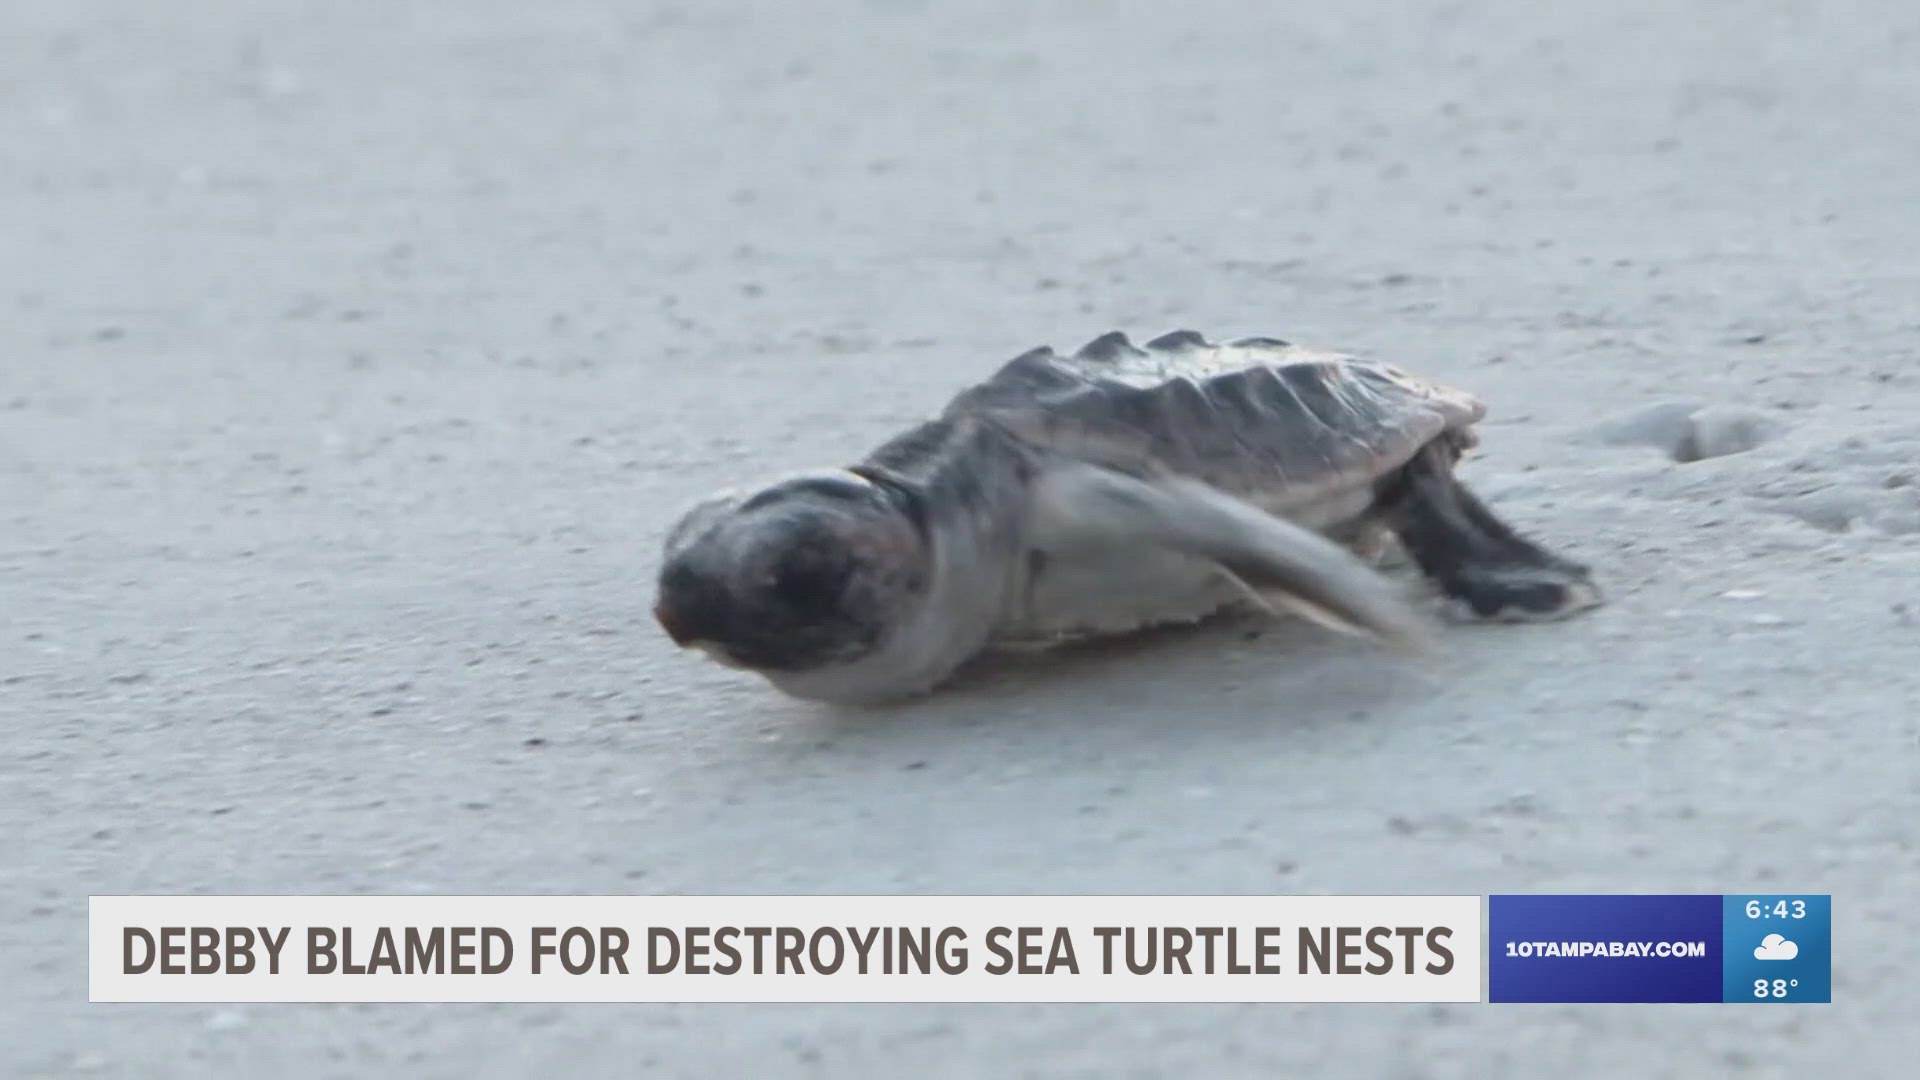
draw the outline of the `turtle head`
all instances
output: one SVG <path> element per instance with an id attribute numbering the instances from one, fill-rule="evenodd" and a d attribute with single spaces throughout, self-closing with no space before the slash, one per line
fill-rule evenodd
<path id="1" fill-rule="evenodd" d="M 929 556 L 913 492 L 851 471 L 839 470 L 792 476 L 751 494 L 723 494 L 692 507 L 670 533 L 658 581 L 654 617 L 678 646 L 701 649 L 723 664 L 769 674 L 802 673 L 857 661 L 879 648 L 887 631 L 901 621 L 927 580 Z"/>

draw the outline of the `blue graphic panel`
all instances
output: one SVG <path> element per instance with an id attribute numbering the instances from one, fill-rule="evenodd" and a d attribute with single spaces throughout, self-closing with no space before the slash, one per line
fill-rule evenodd
<path id="1" fill-rule="evenodd" d="M 1725 895 L 1723 907 L 1725 954 L 1723 1000 L 1730 1003 L 1831 1002 L 1831 899 L 1829 895 L 1792 894 Z"/>
<path id="2" fill-rule="evenodd" d="M 1722 967 L 1723 896 L 1717 895 L 1493 895 L 1489 907 L 1489 999 L 1493 1002 L 1721 1002 L 1729 976 Z"/>

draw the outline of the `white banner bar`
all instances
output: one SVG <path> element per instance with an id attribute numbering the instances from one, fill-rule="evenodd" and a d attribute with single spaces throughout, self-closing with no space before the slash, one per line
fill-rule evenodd
<path id="1" fill-rule="evenodd" d="M 1478 1002 L 1483 979 L 1480 896 L 97 896 L 90 903 L 90 1000 L 98 1002 L 697 1002 L 1121 1002 Z"/>

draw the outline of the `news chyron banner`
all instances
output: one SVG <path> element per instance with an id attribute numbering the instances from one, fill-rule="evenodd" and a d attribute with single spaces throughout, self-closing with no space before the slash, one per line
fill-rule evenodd
<path id="1" fill-rule="evenodd" d="M 91 1000 L 163 1002 L 796 1002 L 1534 1002 L 1809 1003 L 1830 1001 L 1831 898 L 1825 894 L 1774 895 L 1291 896 L 356 896 L 92 897 L 90 939 Z"/>
<path id="2" fill-rule="evenodd" d="M 90 998 L 97 1002 L 1054 1002 L 1476 1002 L 1482 999 L 1484 945 L 1480 896 L 573 896 L 201 897 L 95 896 L 90 909 Z"/>

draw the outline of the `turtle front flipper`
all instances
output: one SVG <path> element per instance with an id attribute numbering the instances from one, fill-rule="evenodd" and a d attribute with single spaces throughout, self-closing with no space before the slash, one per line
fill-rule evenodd
<path id="1" fill-rule="evenodd" d="M 1412 651 L 1424 651 L 1430 643 L 1429 626 L 1396 585 L 1334 542 L 1199 481 L 1177 476 L 1142 479 L 1097 466 L 1074 464 L 1052 468 L 1038 480 L 1034 492 L 1031 542 L 1042 551 L 1100 550 L 1118 552 L 1156 548 L 1207 561 L 1267 605 L 1293 610 L 1333 629 L 1379 640 Z"/>
<path id="2" fill-rule="evenodd" d="M 1407 553 L 1450 599 L 1476 619 L 1501 621 L 1542 621 L 1562 618 L 1601 604 L 1602 596 L 1585 566 L 1544 550 L 1504 523 L 1453 475 L 1454 451 L 1442 440 L 1428 445 L 1394 476 L 1382 483 L 1380 502 L 1385 518 L 1398 534 Z"/>

